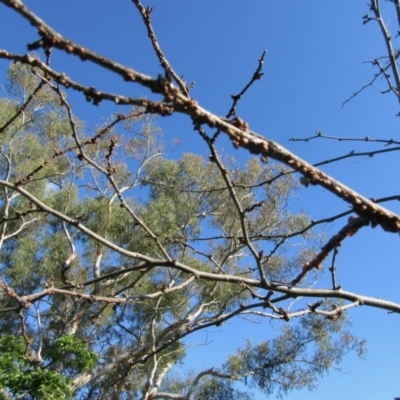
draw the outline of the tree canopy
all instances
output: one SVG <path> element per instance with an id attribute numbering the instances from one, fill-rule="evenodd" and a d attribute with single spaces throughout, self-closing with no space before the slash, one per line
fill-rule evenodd
<path id="1" fill-rule="evenodd" d="M 64 399 L 252 399 L 254 388 L 268 395 L 283 395 L 292 389 L 314 388 L 319 378 L 351 351 L 363 356 L 366 343 L 352 334 L 347 310 L 360 304 L 400 313 L 400 304 L 341 289 L 336 282 L 336 255 L 342 242 L 367 226 L 383 228 L 389 235 L 400 231 L 399 216 L 330 177 L 317 166 L 311 165 L 275 142 L 252 131 L 248 123 L 236 114 L 240 98 L 263 76 L 264 51 L 248 84 L 232 100 L 232 106 L 222 118 L 205 109 L 191 97 L 191 87 L 171 66 L 158 43 L 151 22 L 152 9 L 134 0 L 164 73 L 154 78 L 122 65 L 60 35 L 18 0 L 0 0 L 37 28 L 40 40 L 27 44 L 27 54 L 15 54 L 1 49 L 0 59 L 10 61 L 4 97 L 0 98 L 0 249 L 0 396 L 5 399 Z M 208 369 L 184 368 L 184 361 L 195 334 L 237 318 L 246 319 L 242 324 L 270 320 L 274 335 L 256 344 L 249 340 L 223 361 Z M 51 66 L 56 49 L 97 65 L 106 71 L 154 92 L 154 99 L 110 93 L 74 80 Z M 203 141 L 208 154 L 186 153 L 179 157 L 168 154 L 158 117 L 186 115 Z M 291 208 L 301 189 L 318 184 L 351 208 L 326 220 L 314 221 L 308 212 Z M 76 116 L 70 96 L 71 88 L 97 107 L 110 100 L 122 107 L 94 128 Z M 375 62 L 397 96 L 400 91 L 400 78 L 392 82 L 387 70 L 395 71 L 397 55 L 388 37 L 389 63 Z M 245 149 L 250 155 L 244 164 L 218 144 L 225 135 L 236 149 Z M 322 224 L 345 218 L 341 228 L 328 239 Z M 376 17 L 364 16 L 365 23 L 376 19 L 382 26 L 378 1 L 370 6 Z M 324 273 L 330 276 L 329 287 L 316 285 Z M 212 343 L 204 347 L 212 355 Z"/>

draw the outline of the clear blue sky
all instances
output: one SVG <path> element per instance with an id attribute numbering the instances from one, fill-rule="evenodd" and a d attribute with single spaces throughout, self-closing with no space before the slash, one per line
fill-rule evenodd
<path id="1" fill-rule="evenodd" d="M 196 84 L 192 94 L 201 105 L 218 114 L 225 115 L 231 104 L 230 95 L 238 92 L 249 79 L 263 50 L 267 51 L 263 80 L 255 85 L 239 105 L 238 113 L 257 132 L 279 142 L 312 163 L 345 154 L 352 150 L 373 150 L 381 147 L 370 143 L 355 144 L 321 141 L 293 143 L 288 138 L 312 136 L 317 129 L 327 134 L 346 137 L 366 137 L 399 140 L 399 119 L 394 116 L 400 108 L 396 98 L 392 94 L 381 95 L 380 90 L 386 88 L 383 82 L 377 82 L 376 88 L 369 88 L 342 109 L 342 102 L 372 78 L 374 71 L 371 65 L 361 63 L 384 54 L 385 47 L 377 24 L 371 23 L 363 26 L 361 17 L 369 11 L 365 2 L 342 0 L 276 1 L 202 0 L 152 0 L 144 4 L 154 6 L 153 24 L 164 52 L 178 73 Z M 70 0 L 66 1 L 26 0 L 26 4 L 62 34 L 139 71 L 154 76 L 161 72 L 139 15 L 129 0 Z M 318 399 L 330 400 L 343 399 L 384 400 L 400 396 L 400 317 L 378 310 L 359 308 L 352 311 L 354 333 L 368 340 L 367 360 L 363 362 L 350 353 L 341 366 L 342 372 L 334 371 L 322 379 L 316 392 L 293 392 L 286 397 L 291 400 Z M 399 279 L 400 255 L 399 236 L 368 228 L 345 242 L 340 251 L 338 278 L 344 289 L 400 302 Z M 350 159 L 324 167 L 324 171 L 368 197 L 376 198 L 399 194 L 398 153 L 363 159 Z M 232 352 L 247 336 L 257 341 L 262 339 L 263 330 L 271 329 L 267 322 L 262 329 L 253 325 L 233 322 L 209 333 L 213 342 L 208 350 L 202 347 L 192 349 L 189 364 L 208 367 L 218 362 L 217 357 Z M 55 52 L 52 63 L 53 68 L 66 72 L 71 78 L 104 90 L 132 95 L 150 95 L 144 89 L 129 85 L 96 67 Z M 35 30 L 6 7 L 0 4 L 0 48 L 17 53 L 24 53 L 26 41 L 34 42 L 38 38 Z M 319 187 L 302 190 L 300 201 L 291 205 L 295 209 L 307 209 L 315 220 L 344 211 L 348 208 Z M 179 116 L 160 121 L 170 145 L 176 136 L 183 141 L 176 152 L 206 150 L 200 139 L 194 134 L 189 119 Z M 73 111 L 93 126 L 115 109 L 113 105 L 104 104 L 96 108 L 82 102 L 78 95 L 71 94 L 81 105 Z M 389 2 L 382 2 L 388 26 L 395 26 L 396 18 Z M 244 160 L 249 156 L 244 150 L 234 151 L 227 141 L 225 151 Z M 328 226 L 328 238 L 345 222 Z M 400 213 L 399 203 L 386 203 L 387 208 Z M 8 64 L 0 62 L 0 78 L 2 82 Z M 215 358 L 208 360 L 201 355 L 210 350 Z"/>

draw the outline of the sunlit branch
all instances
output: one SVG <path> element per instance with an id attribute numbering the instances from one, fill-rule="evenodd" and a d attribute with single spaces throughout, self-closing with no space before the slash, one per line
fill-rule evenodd
<path id="1" fill-rule="evenodd" d="M 23 56 L 12 54 L 4 50 L 0 50 L 0 58 L 7 59 L 11 61 L 18 62 L 40 69 L 46 77 L 51 77 L 54 81 L 68 89 L 70 88 L 82 93 L 85 97 L 87 101 L 92 101 L 94 105 L 98 105 L 103 100 L 107 100 L 119 105 L 131 105 L 144 108 L 146 113 L 152 113 L 159 114 L 163 116 L 170 115 L 174 112 L 174 106 L 165 102 L 152 101 L 142 98 L 134 98 L 116 94 L 100 91 L 92 86 L 90 87 L 85 86 L 72 80 L 63 73 L 58 73 L 37 58 L 30 55 Z M 48 81 L 44 76 L 40 76 L 40 78 Z"/>
<path id="2" fill-rule="evenodd" d="M 76 249 L 71 236 L 67 228 L 65 221 L 62 222 L 64 232 L 66 236 L 70 250 L 71 254 L 70 255 L 64 262 L 61 268 L 61 279 L 64 283 L 68 284 L 70 283 L 66 276 L 67 271 L 71 268 L 71 263 L 76 259 L 77 255 Z"/>
<path id="3" fill-rule="evenodd" d="M 273 314 L 255 310 L 246 310 L 241 313 L 241 315 L 251 315 L 274 319 L 282 320 L 295 318 L 299 318 L 309 314 L 317 314 L 322 315 L 326 317 L 331 320 L 336 319 L 343 315 L 345 311 L 351 308 L 355 307 L 360 306 L 360 301 L 356 301 L 342 306 L 336 306 L 333 310 L 329 311 L 325 310 L 321 310 L 313 305 L 309 305 L 308 309 L 299 310 L 294 312 L 290 312 L 286 311 L 284 316 L 279 310 Z M 324 303 L 322 301 L 318 302 L 318 307 Z"/>
<path id="4" fill-rule="evenodd" d="M 36 357 L 39 362 L 43 362 L 42 356 L 41 355 L 43 343 L 43 330 L 40 315 L 39 305 L 34 304 L 36 311 L 37 327 L 38 331 L 39 341 L 36 351 Z"/>
<path id="5" fill-rule="evenodd" d="M 1 220 L 2 225 L 0 233 L 0 250 L 3 246 L 3 245 L 7 228 L 7 223 L 9 215 L 10 203 L 11 203 L 12 195 L 10 198 L 8 195 L 8 188 L 4 186 L 3 185 L 3 189 L 5 200 L 4 208 L 3 213 Z M 11 161 L 9 157 L 1 151 L 1 155 L 5 158 L 7 164 L 6 173 L 4 178 L 7 182 L 8 181 L 10 176 L 11 170 Z"/>
<path id="6" fill-rule="evenodd" d="M 38 27 L 41 34 L 55 47 L 63 49 L 73 54 L 89 60 L 103 67 L 120 75 L 129 81 L 134 81 L 156 92 L 164 95 L 167 101 L 172 102 L 178 111 L 189 115 L 199 124 L 206 124 L 221 130 L 229 136 L 235 147 L 242 147 L 248 149 L 251 153 L 258 154 L 264 157 L 270 157 L 282 162 L 302 174 L 309 183 L 322 186 L 337 196 L 350 203 L 356 213 L 367 218 L 374 224 L 378 224 L 388 231 L 397 233 L 400 229 L 400 217 L 372 203 L 368 200 L 304 161 L 276 143 L 250 131 L 247 124 L 240 120 L 234 122 L 216 116 L 197 105 L 194 101 L 182 95 L 179 90 L 163 78 L 153 79 L 123 66 L 66 39 L 54 31 L 22 4 L 14 0 L 0 0 L 5 4 L 13 8 L 25 18 L 29 20 L 33 25 Z"/>
<path id="7" fill-rule="evenodd" d="M 161 303 L 161 298 L 159 298 L 156 303 L 154 309 L 153 316 L 150 322 L 150 326 L 151 348 L 153 365 L 147 380 L 147 391 L 144 393 L 143 400 L 149 400 L 153 392 L 154 384 L 154 380 L 158 365 L 157 352 L 156 353 L 157 346 L 156 342 L 155 323 L 156 318 L 159 311 L 160 301 Z"/>
<path id="8" fill-rule="evenodd" d="M 192 276 L 179 285 L 163 288 L 156 292 L 140 295 L 127 297 L 103 296 L 88 294 L 82 292 L 72 291 L 54 287 L 49 287 L 37 293 L 23 296 L 18 296 L 13 289 L 0 280 L 0 287 L 2 287 L 10 298 L 15 298 L 23 308 L 29 308 L 31 304 L 47 296 L 57 294 L 62 294 L 66 296 L 69 296 L 88 301 L 89 303 L 98 302 L 96 301 L 103 302 L 110 304 L 122 304 L 135 303 L 146 299 L 159 298 L 169 293 L 181 290 L 183 288 L 191 283 L 195 278 Z"/>
<path id="9" fill-rule="evenodd" d="M 237 123 L 215 116 L 199 106 L 193 101 L 186 98 L 175 88 L 166 82 L 157 79 L 153 90 L 165 95 L 167 100 L 174 103 L 177 111 L 190 115 L 199 124 L 206 124 L 211 127 L 215 127 L 226 133 L 232 141 L 235 147 L 242 147 L 249 150 L 252 154 L 258 154 L 264 157 L 271 157 L 289 166 L 303 175 L 305 184 L 320 185 L 352 205 L 355 212 L 361 216 L 368 218 L 374 225 L 379 224 L 384 230 L 397 233 L 400 229 L 400 217 L 374 204 L 364 197 L 350 189 L 313 166 L 293 154 L 275 142 L 265 138 L 249 130 L 243 122 L 237 121 Z"/>
<path id="10" fill-rule="evenodd" d="M 60 35 L 34 14 L 20 0 L 0 0 L 21 15 L 39 30 L 40 39 L 28 46 L 28 50 L 44 49 L 47 59 L 45 63 L 29 54 L 22 56 L 0 51 L 0 58 L 15 61 L 31 67 L 35 76 L 57 93 L 62 111 L 62 149 L 46 153 L 46 162 L 28 160 L 17 174 L 18 182 L 10 182 L 11 158 L 5 155 L 9 170 L 0 182 L 3 192 L 0 244 L 40 219 L 24 220 L 29 213 L 46 213 L 49 218 L 42 221 L 40 235 L 36 237 L 32 229 L 27 230 L 37 250 L 38 264 L 47 260 L 41 255 L 50 250 L 51 262 L 46 265 L 46 276 L 33 283 L 18 282 L 6 272 L 0 281 L 1 295 L 8 307 L 0 312 L 19 311 L 28 346 L 27 332 L 34 324 L 35 315 L 27 314 L 26 328 L 23 312 L 34 304 L 39 333 L 38 360 L 42 349 L 42 331 L 56 314 L 64 326 L 53 328 L 56 335 L 82 335 L 88 348 L 101 350 L 100 361 L 93 367 L 72 377 L 74 392 L 84 385 L 99 385 L 100 397 L 116 395 L 139 370 L 143 376 L 134 388 L 144 400 L 159 398 L 189 398 L 205 375 L 231 379 L 242 379 L 215 369 L 199 372 L 186 395 L 159 392 L 164 376 L 177 359 L 170 355 L 183 349 L 186 335 L 222 324 L 235 317 L 252 315 L 284 322 L 303 317 L 336 321 L 334 335 L 338 334 L 346 310 L 362 304 L 400 314 L 400 304 L 343 290 L 336 283 L 336 253 L 343 240 L 365 226 L 380 226 L 388 232 L 400 233 L 400 217 L 377 204 L 384 201 L 399 200 L 400 195 L 378 199 L 367 199 L 321 171 L 318 166 L 350 157 L 365 156 L 400 150 L 400 142 L 391 140 L 353 139 L 348 140 L 381 142 L 390 147 L 377 151 L 350 154 L 311 165 L 275 142 L 252 131 L 248 123 L 235 115 L 238 102 L 254 82 L 261 79 L 265 52 L 258 61 L 258 66 L 249 82 L 238 94 L 232 96 L 233 104 L 225 118 L 209 112 L 188 96 L 190 87 L 173 69 L 159 45 L 150 21 L 151 7 L 144 8 L 139 0 L 132 0 L 141 14 L 155 52 L 166 76 L 151 77 L 119 64 Z M 160 155 L 146 133 L 137 134 L 135 117 L 150 113 L 168 117 L 176 111 L 188 117 L 207 144 L 211 154 L 206 168 L 219 183 L 212 189 L 204 189 L 210 180 L 207 175 L 197 180 L 193 190 L 185 188 L 186 177 L 170 185 L 162 180 L 164 176 L 175 172 L 169 166 L 152 180 L 140 176 L 152 169 L 147 164 Z M 122 77 L 127 84 L 134 83 L 150 90 L 161 102 L 110 94 L 74 81 L 49 67 L 51 50 L 56 48 L 93 63 Z M 348 211 L 316 221 L 307 220 L 304 214 L 290 215 L 287 191 L 296 187 L 293 176 L 270 187 L 266 186 L 292 173 L 300 173 L 303 186 L 320 185 L 351 206 Z M 106 99 L 120 105 L 135 105 L 143 108 L 128 115 L 119 114 L 102 129 L 97 129 L 93 137 L 86 139 L 61 87 L 74 89 L 95 105 Z M 229 171 L 214 145 L 220 133 L 226 134 L 236 149 L 242 148 L 257 156 L 265 163 L 272 159 L 289 166 L 267 167 L 249 163 L 247 182 L 238 184 L 233 180 L 243 172 Z M 352 213 L 357 214 L 317 252 L 310 231 L 316 225 L 333 221 Z M 333 251 L 331 270 L 332 284 L 328 289 L 301 287 L 300 283 L 312 269 L 318 269 Z M 47 185 L 57 184 L 60 194 L 48 196 L 45 180 L 32 184 L 51 163 L 58 168 L 55 159 L 70 166 L 66 176 L 47 181 Z M 378 60 L 379 76 L 386 77 L 390 90 L 399 96 L 400 85 L 392 86 L 385 65 Z M 123 120 L 122 128 L 134 137 L 121 145 L 114 127 Z M 78 283 L 68 281 L 66 273 L 78 255 L 82 262 L 76 265 Z M 288 239 L 304 234 L 300 248 L 284 250 L 292 244 Z M 13 262 L 13 248 L 6 248 L 4 265 Z M 305 141 L 320 137 L 340 141 L 345 139 L 318 134 L 311 138 L 291 140 Z M 45 243 L 54 231 L 63 244 Z M 60 271 L 63 285 L 53 283 L 53 270 Z M 18 240 L 16 255 L 29 253 Z M 384 34 L 388 33 L 381 17 L 369 18 L 378 21 Z M 60 199 L 67 194 L 67 205 L 60 211 Z M 4 130 L 19 117 L 14 116 L 0 130 Z M 161 208 L 160 215 L 151 213 L 154 205 Z M 46 145 L 52 145 L 53 137 L 45 136 Z M 70 191 L 65 192 L 65 181 L 71 181 Z M 19 205 L 32 209 L 17 213 Z M 90 387 L 90 396 L 95 395 L 97 388 Z M 41 314 L 44 301 L 49 311 Z M 72 160 L 66 152 L 72 152 L 77 158 Z M 400 53 L 392 52 L 395 63 Z M 13 196 L 19 196 L 14 210 Z M 183 171 L 190 177 L 192 170 L 188 168 Z M 268 194 L 259 202 L 260 192 Z M 400 22 L 400 0 L 395 0 L 398 7 Z M 180 349 L 170 351 L 172 343 Z M 211 127 L 214 137 L 205 132 Z M 15 232 L 6 235 L 12 225 Z M 288 276 L 297 267 L 303 268 Z M 268 277 L 268 262 L 272 272 Z"/>
<path id="11" fill-rule="evenodd" d="M 173 364 L 172 362 L 168 362 L 161 371 L 158 371 L 157 377 L 154 383 L 154 386 L 158 392 L 163 380 L 170 369 L 172 368 Z M 168 353 L 167 356 L 173 353 L 175 352 L 170 352 L 172 353 Z M 159 357 L 162 358 L 163 358 L 163 356 Z"/>

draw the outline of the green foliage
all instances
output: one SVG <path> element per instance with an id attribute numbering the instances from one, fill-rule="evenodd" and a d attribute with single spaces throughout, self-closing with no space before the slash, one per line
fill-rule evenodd
<path id="1" fill-rule="evenodd" d="M 31 358 L 25 354 L 25 347 L 21 338 L 9 335 L 0 338 L 0 390 L 4 391 L 14 398 L 33 399 L 41 400 L 44 399 L 54 399 L 58 400 L 70 398 L 71 392 L 69 384 L 69 379 L 55 371 L 44 368 Z M 3 398 L 7 398 L 3 393 Z"/>
<path id="2" fill-rule="evenodd" d="M 33 357 L 26 354 L 27 347 L 19 337 L 9 335 L 0 338 L 0 390 L 5 390 L 16 398 L 22 397 L 27 400 L 32 399 L 64 399 L 69 398 L 72 394 L 70 386 L 71 382 L 70 378 L 56 371 L 48 368 L 56 363 L 60 363 L 64 364 L 63 373 L 68 375 L 89 370 L 94 366 L 98 358 L 96 354 L 89 351 L 83 343 L 77 339 L 71 336 L 67 336 L 59 338 L 44 351 L 43 355 L 48 362 L 47 365 L 38 363 Z"/>
<path id="3" fill-rule="evenodd" d="M 72 336 L 65 336 L 55 340 L 55 342 L 45 349 L 43 354 L 46 358 L 50 359 L 52 363 L 61 362 L 66 363 L 68 372 L 71 373 L 77 373 L 89 370 L 96 364 L 98 357 L 96 354 L 88 350 L 82 342 Z"/>

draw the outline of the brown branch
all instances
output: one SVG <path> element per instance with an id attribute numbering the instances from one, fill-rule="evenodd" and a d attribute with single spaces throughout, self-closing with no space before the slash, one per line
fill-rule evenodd
<path id="1" fill-rule="evenodd" d="M 268 51 L 264 50 L 261 56 L 258 60 L 258 66 L 251 79 L 250 80 L 242 90 L 242 91 L 235 95 L 231 95 L 232 100 L 233 98 L 233 103 L 226 117 L 226 118 L 230 118 L 232 116 L 236 116 L 236 107 L 238 103 L 242 97 L 247 91 L 257 80 L 261 80 L 264 74 L 262 71 L 265 57 L 267 52 Z"/>
<path id="2" fill-rule="evenodd" d="M 361 228 L 364 226 L 370 225 L 369 224 L 368 220 L 360 217 L 356 218 L 354 217 L 350 217 L 348 223 L 335 235 L 330 239 L 326 245 L 322 247 L 321 252 L 312 260 L 304 265 L 300 274 L 292 281 L 292 285 L 295 286 L 313 269 L 320 269 L 323 261 L 329 254 L 333 250 L 340 246 L 343 240 L 347 237 L 352 236 Z"/>
<path id="3" fill-rule="evenodd" d="M 25 320 L 25 316 L 22 309 L 19 310 L 19 315 L 21 323 L 21 333 L 26 343 L 25 354 L 25 356 L 27 356 L 28 350 L 32 342 L 32 340 L 28 337 L 27 332 Z"/>
<path id="4" fill-rule="evenodd" d="M 144 108 L 147 113 L 158 114 L 162 116 L 171 115 L 174 111 L 173 105 L 162 102 L 152 101 L 145 99 L 132 98 L 116 94 L 100 91 L 92 86 L 88 87 L 71 80 L 68 76 L 63 73 L 58 73 L 37 58 L 30 55 L 23 56 L 12 54 L 4 50 L 0 50 L 0 59 L 7 59 L 11 61 L 18 62 L 35 67 L 43 71 L 44 75 L 51 77 L 54 81 L 68 89 L 70 88 L 82 93 L 85 96 L 86 100 L 91 102 L 95 105 L 97 105 L 103 100 L 111 101 L 118 105 L 133 105 Z M 41 79 L 45 79 L 44 77 L 40 77 Z"/>
<path id="5" fill-rule="evenodd" d="M 384 77 L 386 80 L 389 87 L 390 88 L 386 90 L 382 90 L 381 93 L 383 94 L 387 93 L 391 91 L 399 98 L 399 87 L 397 87 L 393 86 L 393 85 L 390 78 L 392 76 L 388 73 L 387 73 L 385 68 L 383 67 L 378 59 L 376 59 L 372 61 L 373 65 L 377 65 L 381 73 Z"/>
<path id="6" fill-rule="evenodd" d="M 197 105 L 193 100 L 189 100 L 181 95 L 177 89 L 170 85 L 164 85 L 162 90 L 168 100 L 174 102 L 177 111 L 190 115 L 195 120 L 197 124 L 206 124 L 212 127 L 216 127 L 227 134 L 232 141 L 235 147 L 242 147 L 247 149 L 254 154 L 260 154 L 265 157 L 270 157 L 282 162 L 297 171 L 303 174 L 306 184 L 310 183 L 316 185 L 320 185 L 351 204 L 355 212 L 362 216 L 369 218 L 374 225 L 379 224 L 387 231 L 396 232 L 400 231 L 400 218 L 396 215 L 382 208 L 371 203 L 371 202 L 306 162 L 302 160 L 278 144 L 259 135 L 247 129 L 246 125 L 238 122 L 235 126 L 231 121 L 216 116 Z"/>
<path id="7" fill-rule="evenodd" d="M 237 196 L 236 191 L 230 178 L 228 171 L 225 167 L 220 159 L 218 154 L 213 143 L 213 140 L 209 138 L 201 127 L 195 125 L 195 128 L 200 134 L 207 144 L 210 150 L 213 161 L 216 165 L 219 170 L 229 192 L 231 198 L 238 212 L 240 221 L 244 244 L 246 245 L 252 254 L 256 262 L 259 273 L 260 278 L 263 283 L 268 286 L 269 284 L 261 264 L 262 255 L 258 253 L 252 244 L 249 235 L 249 231 L 247 222 L 245 220 L 245 213 Z"/>
<path id="8" fill-rule="evenodd" d="M 371 86 L 372 87 L 374 87 L 374 83 L 381 74 L 382 72 L 378 73 L 376 73 L 373 78 L 370 82 L 363 85 L 360 89 L 355 92 L 342 103 L 342 108 L 354 98 L 362 92 L 367 88 Z M 388 66 L 385 68 L 387 69 L 390 67 Z"/>
<path id="9" fill-rule="evenodd" d="M 273 158 L 291 167 L 296 171 L 301 173 L 304 177 L 303 181 L 307 186 L 309 183 L 322 186 L 335 195 L 351 204 L 355 212 L 364 217 L 369 219 L 373 225 L 380 225 L 384 230 L 392 232 L 400 232 L 400 217 L 372 203 L 365 198 L 293 154 L 283 147 L 275 142 L 267 139 L 249 130 L 245 124 L 238 123 L 234 124 L 230 121 L 215 115 L 198 106 L 193 100 L 189 100 L 180 93 L 178 89 L 159 79 L 153 81 L 152 87 L 154 91 L 165 94 L 167 101 L 174 103 L 177 111 L 190 115 L 195 120 L 197 124 L 206 124 L 213 128 L 216 127 L 227 134 L 236 148 L 242 147 L 248 150 L 253 154 L 260 154 L 265 160 L 269 157 Z M 148 86 L 150 78 L 149 77 L 143 85 Z M 28 60 L 33 57 L 27 56 Z"/>
<path id="10" fill-rule="evenodd" d="M 394 0 L 393 2 L 395 5 L 398 22 L 399 27 L 400 25 L 400 1 L 398 0 Z"/>
<path id="11" fill-rule="evenodd" d="M 167 261 L 172 262 L 171 258 L 159 239 L 138 215 L 131 208 L 124 199 L 122 193 L 119 189 L 117 184 L 112 176 L 116 169 L 110 165 L 108 156 L 108 167 L 105 169 L 89 157 L 86 154 L 78 137 L 78 133 L 72 112 L 72 108 L 61 91 L 60 91 L 58 87 L 55 89 L 58 94 L 62 104 L 64 105 L 67 111 L 69 122 L 74 140 L 79 151 L 79 157 L 85 160 L 106 176 L 113 188 L 121 204 L 121 207 L 124 208 L 133 219 L 153 240 Z M 114 148 L 114 143 L 111 143 L 108 155 L 111 156 Z M 77 220 L 78 224 L 80 224 L 80 220 Z"/>
<path id="12" fill-rule="evenodd" d="M 14 116 L 7 121 L 1 128 L 0 126 L 0 133 L 4 132 L 25 110 L 29 104 L 40 90 L 45 82 L 41 81 L 32 93 L 25 102 L 20 107 Z"/>
<path id="13" fill-rule="evenodd" d="M 0 0 L 0 2 L 13 9 L 24 18 L 37 28 L 39 34 L 42 38 L 44 42 L 38 41 L 31 45 L 28 45 L 28 50 L 36 49 L 45 45 L 57 48 L 78 57 L 83 61 L 87 60 L 120 76 L 127 82 L 136 82 L 156 93 L 164 93 L 163 88 L 170 83 L 164 77 L 160 76 L 156 79 L 126 67 L 103 56 L 85 47 L 67 39 L 53 29 L 37 16 L 22 3 L 18 0 Z M 2 50 L 3 55 L 8 53 Z M 26 58 L 33 58 L 27 55 Z"/>
<path id="14" fill-rule="evenodd" d="M 53 161 L 57 158 L 71 151 L 77 150 L 79 146 L 82 148 L 88 145 L 92 145 L 96 144 L 101 137 L 110 132 L 113 127 L 122 121 L 133 118 L 135 118 L 141 115 L 145 114 L 145 111 L 135 111 L 128 114 L 119 113 L 115 119 L 109 124 L 105 127 L 99 130 L 99 132 L 94 136 L 79 143 L 79 145 L 71 146 L 69 148 L 62 150 L 54 150 L 53 155 L 47 159 L 30 173 L 16 182 L 16 185 L 20 185 L 28 182 L 32 180 L 34 176 L 47 166 Z M 40 77 L 42 80 L 42 82 L 46 82 L 59 96 L 61 92 L 58 87 L 56 87 L 44 78 Z"/>
<path id="15" fill-rule="evenodd" d="M 379 0 L 371 0 L 371 10 L 373 11 L 381 29 L 382 34 L 384 38 L 387 49 L 388 56 L 390 61 L 391 69 L 393 73 L 396 84 L 395 88 L 395 93 L 400 102 L 400 96 L 399 98 L 400 90 L 400 77 L 397 64 L 396 57 L 396 53 L 392 45 L 391 34 L 389 32 L 380 12 Z"/>
<path id="16" fill-rule="evenodd" d="M 363 86 L 355 93 L 342 103 L 342 108 L 351 100 L 364 90 L 366 88 L 373 85 L 375 81 L 378 77 L 383 75 L 389 85 L 389 89 L 381 92 L 384 93 L 391 91 L 397 96 L 400 102 L 400 78 L 396 60 L 400 57 L 400 50 L 394 50 L 392 44 L 392 37 L 386 26 L 380 13 L 379 0 L 371 0 L 370 7 L 371 11 L 373 11 L 375 17 L 371 17 L 368 13 L 362 17 L 364 25 L 371 21 L 377 21 L 381 29 L 382 34 L 384 38 L 387 50 L 389 61 L 385 66 L 381 66 L 380 60 L 382 57 L 369 61 L 373 65 L 377 65 L 379 68 L 379 73 L 376 73 L 371 81 Z M 400 4 L 399 0 L 395 0 L 391 1 L 395 4 L 397 18 L 398 20 L 398 25 L 400 25 Z M 387 70 L 391 69 L 396 81 L 396 86 L 393 86 L 390 80 L 390 75 Z M 396 37 L 400 35 L 400 31 L 398 30 Z"/>
<path id="17" fill-rule="evenodd" d="M 12 217 L 6 217 L 8 218 L 2 217 L 0 219 L 0 224 L 3 224 L 3 222 L 7 222 L 15 220 L 19 220 L 25 216 L 30 214 L 35 213 L 42 212 L 42 210 L 34 208 L 21 212 L 14 212 L 16 215 Z"/>
<path id="18" fill-rule="evenodd" d="M 230 109 L 225 117 L 227 119 L 231 118 L 232 116 L 236 117 L 236 108 L 239 102 L 242 97 L 247 91 L 257 80 L 261 80 L 264 74 L 262 71 L 265 57 L 267 52 L 264 50 L 261 56 L 258 60 L 258 66 L 251 79 L 239 93 L 235 95 L 230 95 L 233 101 L 232 105 Z M 218 130 L 213 136 L 212 140 L 213 142 L 217 139 L 221 132 L 222 131 Z"/>
<path id="19" fill-rule="evenodd" d="M 399 151 L 400 147 L 392 147 L 386 149 L 378 150 L 367 152 L 357 152 L 351 151 L 349 154 L 330 159 L 320 162 L 313 164 L 313 166 L 318 167 L 322 165 L 328 164 L 339 161 L 349 158 L 356 157 L 368 157 L 372 158 L 374 155 L 386 153 L 394 151 Z"/>
<path id="20" fill-rule="evenodd" d="M 396 144 L 400 145 L 400 141 L 396 141 L 392 139 L 374 139 L 368 136 L 361 138 L 352 138 L 340 137 L 328 135 L 323 134 L 321 131 L 317 130 L 315 135 L 309 137 L 303 138 L 299 138 L 293 137 L 287 140 L 294 142 L 308 142 L 315 139 L 324 139 L 333 140 L 341 142 L 352 141 L 360 142 L 379 143 L 383 143 L 387 146 L 391 145 Z"/>
<path id="21" fill-rule="evenodd" d="M 20 296 L 11 288 L 7 285 L 1 277 L 0 278 L 0 288 L 2 288 L 7 296 L 11 298 L 13 298 L 18 302 L 20 306 L 18 309 L 25 308 L 23 309 L 27 309 L 30 307 L 31 303 L 30 299 L 26 296 Z"/>
<path id="22" fill-rule="evenodd" d="M 400 142 L 396 141 L 392 139 L 387 140 L 383 139 L 372 139 L 368 136 L 362 139 L 360 138 L 347 138 L 330 136 L 324 135 L 319 131 L 317 131 L 317 134 L 313 136 L 305 138 L 297 138 L 293 137 L 288 141 L 297 142 L 308 142 L 315 139 L 320 138 L 325 139 L 336 140 L 340 142 L 345 141 L 370 142 L 385 143 L 386 147 L 387 146 L 395 144 L 400 144 Z M 392 147 L 386 149 L 370 151 L 368 152 L 356 152 L 353 150 L 348 154 L 316 163 L 313 164 L 314 167 L 318 167 L 322 165 L 329 164 L 335 162 L 340 161 L 344 159 L 355 157 L 368 157 L 372 158 L 374 155 L 379 154 L 395 151 L 399 151 L 400 147 Z"/>
<path id="23" fill-rule="evenodd" d="M 191 276 L 180 284 L 172 287 L 163 287 L 158 291 L 143 295 L 139 295 L 126 298 L 120 298 L 113 296 L 103 296 L 88 294 L 81 292 L 74 291 L 53 287 L 46 288 L 39 292 L 21 297 L 16 295 L 17 294 L 2 281 L 0 281 L 0 286 L 10 298 L 15 298 L 23 308 L 27 309 L 35 302 L 49 295 L 61 294 L 67 296 L 75 297 L 79 299 L 85 300 L 91 303 L 98 302 L 104 302 L 108 304 L 122 304 L 135 303 L 147 299 L 158 298 L 170 293 L 180 290 L 190 284 L 196 277 Z"/>
<path id="24" fill-rule="evenodd" d="M 338 248 L 335 248 L 333 252 L 332 259 L 331 267 L 329 269 L 330 273 L 331 271 L 332 283 L 332 287 L 334 290 L 338 290 L 342 287 L 336 285 L 336 257 L 339 251 Z"/>
<path id="25" fill-rule="evenodd" d="M 166 78 L 172 77 L 179 87 L 183 95 L 189 98 L 189 91 L 183 80 L 179 77 L 170 64 L 167 59 L 160 47 L 152 26 L 151 23 L 150 17 L 153 10 L 153 7 L 144 8 L 139 0 L 131 0 L 136 6 L 140 13 L 147 30 L 148 34 L 153 46 L 153 48 L 161 64 L 165 71 Z"/>

